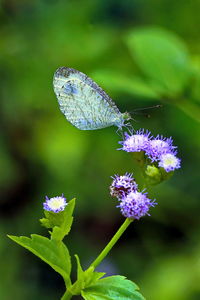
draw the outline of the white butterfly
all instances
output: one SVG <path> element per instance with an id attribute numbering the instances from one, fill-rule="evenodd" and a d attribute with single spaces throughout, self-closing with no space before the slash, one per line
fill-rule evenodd
<path id="1" fill-rule="evenodd" d="M 83 73 L 74 69 L 65 67 L 61 67 L 54 73 L 53 84 L 54 90 L 59 103 L 60 109 L 70 123 L 79 129 L 84 130 L 92 130 L 99 129 L 107 127 L 114 125 L 120 129 L 124 126 L 129 124 L 125 124 L 125 121 L 131 119 L 129 113 L 121 113 L 115 104 L 109 96 L 105 93 L 103 89 L 98 86 L 94 81 Z"/>

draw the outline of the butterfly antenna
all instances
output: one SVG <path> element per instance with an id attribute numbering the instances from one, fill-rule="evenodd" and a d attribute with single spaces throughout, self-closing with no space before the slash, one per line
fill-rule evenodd
<path id="1" fill-rule="evenodd" d="M 151 106 L 143 108 L 139 108 L 135 109 L 129 113 L 133 113 L 137 111 L 141 111 L 150 109 L 159 108 L 163 107 L 163 105 L 159 104 L 157 105 Z"/>
<path id="2" fill-rule="evenodd" d="M 151 115 L 147 113 L 147 114 L 142 113 L 141 111 L 146 110 L 157 108 L 160 108 L 164 105 L 159 104 L 157 105 L 151 106 L 143 108 L 139 108 L 135 109 L 129 113 L 140 115 L 138 114 L 143 115 L 147 118 L 150 118 L 151 116 Z M 136 121 L 135 119 L 134 121 Z M 141 112 L 138 112 L 139 111 Z"/>
<path id="3" fill-rule="evenodd" d="M 135 111 L 142 110 L 152 109 L 156 108 L 160 108 L 164 105 L 159 104 L 158 105 L 150 106 L 148 107 L 135 109 Z"/>

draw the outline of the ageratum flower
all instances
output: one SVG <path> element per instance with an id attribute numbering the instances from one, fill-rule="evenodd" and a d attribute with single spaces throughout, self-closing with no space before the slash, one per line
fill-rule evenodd
<path id="1" fill-rule="evenodd" d="M 148 131 L 144 132 L 146 131 L 143 129 L 139 129 L 141 130 L 136 131 L 136 133 L 132 135 L 125 133 L 125 137 L 124 141 L 120 141 L 119 144 L 122 144 L 122 148 L 118 149 L 120 150 L 123 150 L 127 152 L 136 152 L 145 151 L 148 147 L 150 135 L 150 132 Z"/>
<path id="2" fill-rule="evenodd" d="M 149 212 L 150 207 L 154 207 L 157 203 L 156 202 L 151 200 L 147 197 L 147 193 L 142 192 L 134 191 L 123 197 L 120 203 L 117 207 L 120 207 L 121 212 L 123 216 L 128 218 L 139 219 L 144 216 L 147 215 L 149 215 L 148 210 Z"/>
<path id="3" fill-rule="evenodd" d="M 146 155 L 150 158 L 152 162 L 157 161 L 159 160 L 161 155 L 163 154 L 170 153 L 176 154 L 175 149 L 178 147 L 173 146 L 173 142 L 172 138 L 164 138 L 163 136 L 159 136 L 159 135 L 154 139 L 150 140 L 149 143 L 148 147 L 146 150 Z"/>
<path id="4" fill-rule="evenodd" d="M 67 204 L 66 199 L 63 194 L 62 196 L 58 196 L 50 198 L 50 200 L 46 195 L 46 200 L 43 204 L 43 206 L 44 210 L 49 211 L 53 211 L 51 212 L 57 213 L 64 210 L 68 203 Z"/>
<path id="5" fill-rule="evenodd" d="M 180 159 L 175 156 L 174 154 L 170 153 L 165 153 L 167 154 L 162 154 L 160 157 L 160 162 L 159 160 L 158 166 L 164 168 L 166 172 L 174 171 L 176 169 L 180 168 Z"/>
<path id="6" fill-rule="evenodd" d="M 110 178 L 113 178 L 113 181 L 110 187 L 110 192 L 111 196 L 116 197 L 120 199 L 122 197 L 126 195 L 132 191 L 134 191 L 137 189 L 137 185 L 133 177 L 132 177 L 133 175 L 129 173 L 125 173 L 127 174 L 121 176 L 117 175 L 116 176 Z"/>

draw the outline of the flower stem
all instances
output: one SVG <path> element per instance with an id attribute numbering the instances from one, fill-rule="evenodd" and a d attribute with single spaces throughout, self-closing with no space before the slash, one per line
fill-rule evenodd
<path id="1" fill-rule="evenodd" d="M 67 290 L 62 297 L 61 300 L 70 300 L 71 299 L 73 295 Z"/>
<path id="2" fill-rule="evenodd" d="M 127 218 L 126 219 L 119 229 L 118 230 L 111 240 L 103 250 L 100 254 L 94 261 L 90 266 L 89 268 L 91 267 L 96 268 L 107 255 L 112 248 L 124 232 L 133 220 L 134 219 Z"/>
<path id="3" fill-rule="evenodd" d="M 111 240 L 100 254 L 94 262 L 90 265 L 88 269 L 90 268 L 95 269 L 101 262 L 106 256 L 118 240 L 130 224 L 133 220 L 134 219 L 127 218 L 126 219 Z M 73 294 L 76 294 L 77 296 L 78 292 L 76 288 L 76 293 L 72 293 L 75 291 L 75 288 L 77 281 L 70 287 L 70 292 L 69 289 L 65 292 L 61 299 L 62 300 L 69 300 L 72 298 Z M 85 273 L 87 271 L 86 269 Z"/>

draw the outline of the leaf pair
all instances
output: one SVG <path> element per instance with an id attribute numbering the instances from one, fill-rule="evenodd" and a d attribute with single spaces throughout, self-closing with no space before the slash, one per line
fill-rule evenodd
<path id="1" fill-rule="evenodd" d="M 95 272 L 94 267 L 90 267 L 85 271 L 83 271 L 78 257 L 76 254 L 77 266 L 77 280 L 70 289 L 70 291 L 73 295 L 77 295 L 81 294 L 85 300 L 119 300 L 117 299 L 126 300 L 145 300 L 145 298 L 139 293 L 139 289 L 137 285 L 131 281 L 126 279 L 126 277 L 117 275 L 108 277 L 101 279 L 105 274 L 101 272 Z M 64 296 L 61 300 L 65 300 Z"/>

